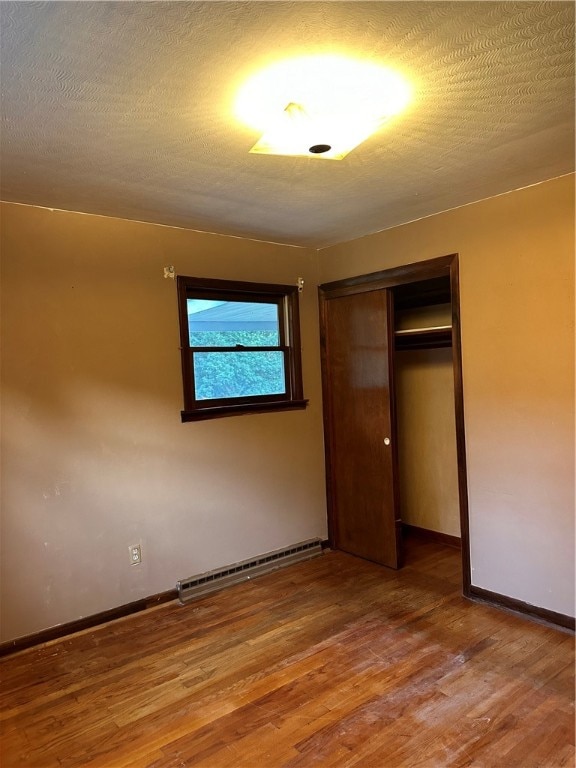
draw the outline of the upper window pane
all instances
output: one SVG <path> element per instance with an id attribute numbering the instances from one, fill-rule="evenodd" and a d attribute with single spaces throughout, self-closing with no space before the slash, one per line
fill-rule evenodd
<path id="1" fill-rule="evenodd" d="M 187 303 L 189 341 L 190 347 L 235 347 L 239 345 L 255 347 L 280 345 L 279 322 L 279 307 L 277 303 L 231 301 L 222 301 L 188 298 Z"/>

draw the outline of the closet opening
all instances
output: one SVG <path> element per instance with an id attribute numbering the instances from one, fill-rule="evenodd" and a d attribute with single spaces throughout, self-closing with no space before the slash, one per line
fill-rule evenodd
<path id="1" fill-rule="evenodd" d="M 461 356 L 458 257 L 453 255 L 321 285 L 319 290 L 320 304 L 329 535 L 331 546 L 391 568 L 399 568 L 430 542 L 460 549 L 463 595 L 469 595 L 470 581 L 469 535 Z"/>
<path id="2" fill-rule="evenodd" d="M 452 307 L 449 275 L 420 282 L 409 283 L 390 289 L 393 298 L 394 338 L 393 362 L 398 466 L 398 481 L 399 517 L 404 557 L 414 560 L 426 551 L 425 542 L 432 542 L 461 550 L 461 543 L 452 340 Z"/>

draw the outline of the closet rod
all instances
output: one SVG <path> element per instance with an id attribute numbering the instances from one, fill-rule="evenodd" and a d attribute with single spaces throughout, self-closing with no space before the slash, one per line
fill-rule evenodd
<path id="1" fill-rule="evenodd" d="M 419 333 L 423 333 L 437 331 L 444 331 L 451 330 L 452 326 L 450 325 L 445 325 L 441 326 L 428 326 L 428 327 L 398 330 L 394 331 L 396 336 L 401 336 Z"/>

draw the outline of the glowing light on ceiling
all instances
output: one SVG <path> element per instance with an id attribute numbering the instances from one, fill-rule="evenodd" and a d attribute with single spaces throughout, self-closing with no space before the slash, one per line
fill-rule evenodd
<path id="1" fill-rule="evenodd" d="M 404 109 L 410 100 L 410 89 L 407 82 L 397 73 L 373 63 L 337 56 L 309 56 L 278 63 L 258 73 L 248 80 L 239 93 L 235 106 L 235 114 L 242 122 L 264 134 L 250 151 L 256 153 L 315 157 L 329 159 L 341 159 L 378 129 L 384 122 Z"/>

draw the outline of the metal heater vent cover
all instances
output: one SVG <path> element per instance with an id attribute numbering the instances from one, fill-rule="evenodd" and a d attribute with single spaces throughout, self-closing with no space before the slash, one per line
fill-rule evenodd
<path id="1" fill-rule="evenodd" d="M 315 557 L 322 553 L 321 539 L 317 538 L 302 542 L 286 548 L 277 550 L 227 566 L 200 574 L 177 582 L 178 599 L 183 603 L 231 585 L 239 583 L 279 568 Z"/>

